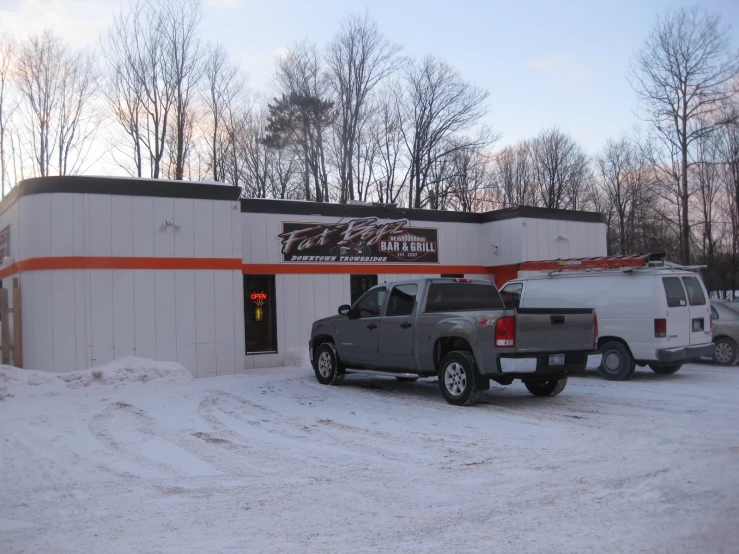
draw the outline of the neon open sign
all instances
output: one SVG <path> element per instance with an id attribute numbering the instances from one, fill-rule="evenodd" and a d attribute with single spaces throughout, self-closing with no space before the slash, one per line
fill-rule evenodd
<path id="1" fill-rule="evenodd" d="M 255 292 L 250 295 L 250 299 L 258 306 L 260 306 L 264 305 L 265 301 L 266 301 L 267 297 L 266 293 L 262 292 Z"/>

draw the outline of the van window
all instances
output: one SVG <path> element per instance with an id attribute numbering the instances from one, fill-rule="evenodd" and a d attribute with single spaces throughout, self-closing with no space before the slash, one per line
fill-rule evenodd
<path id="1" fill-rule="evenodd" d="M 506 307 L 511 307 L 519 305 L 523 287 L 523 283 L 510 283 L 501 289 L 500 293 L 504 303 Z"/>
<path id="2" fill-rule="evenodd" d="M 688 295 L 690 305 L 695 306 L 706 305 L 706 300 L 702 288 L 697 278 L 693 277 L 685 277 L 683 278 Z"/>
<path id="3" fill-rule="evenodd" d="M 663 283 L 667 299 L 668 307 L 678 307 L 687 305 L 685 293 L 681 281 L 678 277 L 663 277 Z"/>

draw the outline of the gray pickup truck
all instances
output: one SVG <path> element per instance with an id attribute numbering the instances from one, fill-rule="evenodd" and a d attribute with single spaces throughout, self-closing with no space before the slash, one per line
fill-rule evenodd
<path id="1" fill-rule="evenodd" d="M 594 310 L 586 308 L 548 309 L 506 309 L 497 288 L 490 281 L 444 278 L 428 278 L 379 284 L 370 289 L 352 305 L 341 305 L 336 315 L 313 322 L 309 345 L 310 357 L 318 382 L 335 386 L 350 372 L 390 375 L 402 380 L 414 381 L 420 377 L 437 377 L 441 392 L 448 403 L 455 405 L 472 405 L 490 385 L 491 379 L 504 386 L 520 378 L 529 391 L 536 396 L 553 396 L 565 389 L 568 372 L 599 366 L 600 356 L 597 352 L 597 318 Z"/>

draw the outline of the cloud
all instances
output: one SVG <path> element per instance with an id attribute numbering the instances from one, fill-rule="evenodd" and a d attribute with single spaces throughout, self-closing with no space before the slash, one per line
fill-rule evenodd
<path id="1" fill-rule="evenodd" d="M 112 19 L 115 8 L 119 7 L 119 1 L 112 0 L 0 0 L 0 31 L 8 32 L 20 40 L 49 28 L 67 40 L 70 45 L 77 47 L 93 45 L 100 32 L 107 28 Z"/>
<path id="2" fill-rule="evenodd" d="M 559 86 L 562 91 L 581 96 L 587 96 L 590 92 L 590 77 L 587 68 L 566 55 L 561 53 L 556 53 L 540 58 L 527 60 L 525 65 L 528 70 L 534 72 L 541 73 L 551 77 Z"/>

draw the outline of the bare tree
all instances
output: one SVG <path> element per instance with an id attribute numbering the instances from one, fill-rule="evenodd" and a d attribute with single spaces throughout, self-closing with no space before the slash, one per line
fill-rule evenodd
<path id="1" fill-rule="evenodd" d="M 723 208 L 721 212 L 730 227 L 730 231 L 725 236 L 724 241 L 728 254 L 723 265 L 723 285 L 725 290 L 730 290 L 733 296 L 739 288 L 739 104 L 735 102 L 728 102 L 725 111 L 725 118 L 729 123 L 721 128 L 717 141 L 723 185 Z"/>
<path id="2" fill-rule="evenodd" d="M 205 59 L 205 85 L 202 97 L 208 113 L 208 123 L 204 134 L 208 149 L 209 161 L 208 172 L 215 181 L 226 181 L 226 170 L 225 163 L 229 153 L 234 147 L 233 122 L 239 109 L 240 98 L 244 91 L 244 80 L 237 65 L 229 64 L 227 52 L 223 46 L 210 44 Z"/>
<path id="3" fill-rule="evenodd" d="M 595 160 L 599 176 L 600 184 L 610 208 L 613 212 L 617 231 L 615 244 L 619 254 L 631 254 L 634 244 L 634 236 L 639 230 L 639 216 L 644 215 L 642 210 L 652 199 L 652 189 L 654 181 L 653 169 L 641 146 L 626 137 L 616 140 L 608 140 L 602 153 Z"/>
<path id="4" fill-rule="evenodd" d="M 384 99 L 376 109 L 373 124 L 373 141 L 377 147 L 377 166 L 374 179 L 375 188 L 379 202 L 391 204 L 397 203 L 399 197 L 403 193 L 409 177 L 409 167 L 403 163 L 404 131 L 402 118 L 397 104 L 388 90 L 386 94 L 381 95 Z"/>
<path id="5" fill-rule="evenodd" d="M 173 128 L 170 137 L 170 158 L 171 162 L 170 173 L 173 179 L 180 180 L 184 178 L 186 162 L 191 144 L 193 125 L 192 101 L 202 75 L 202 56 L 200 46 L 199 24 L 201 20 L 201 0 L 165 0 L 160 5 L 164 26 L 160 31 L 164 36 L 165 43 L 164 50 L 166 57 L 167 78 L 170 82 L 173 93 L 173 117 L 171 121 Z"/>
<path id="6" fill-rule="evenodd" d="M 530 153 L 530 146 L 526 141 L 513 146 L 506 147 L 495 157 L 495 180 L 499 202 L 503 208 L 522 206 L 538 206 L 538 198 L 532 177 Z"/>
<path id="7" fill-rule="evenodd" d="M 28 124 L 35 165 L 40 176 L 47 176 L 50 172 L 50 161 L 54 147 L 54 136 L 52 128 L 54 113 L 59 101 L 60 72 L 66 51 L 61 39 L 53 34 L 50 30 L 45 30 L 42 34 L 28 38 L 22 44 L 15 72 L 15 76 L 19 90 L 23 97 L 25 110 L 29 119 Z"/>
<path id="8" fill-rule="evenodd" d="M 479 212 L 492 209 L 495 202 L 493 165 L 489 156 L 476 149 L 463 149 L 455 152 L 452 157 L 452 164 L 449 187 L 451 195 L 451 204 L 456 210 L 464 212 Z"/>
<path id="9" fill-rule="evenodd" d="M 10 104 L 9 89 L 11 74 L 11 69 L 16 47 L 15 41 L 13 37 L 3 33 L 0 37 L 0 170 L 1 196 L 4 197 L 6 193 L 6 184 L 8 181 L 8 169 L 6 145 L 6 137 L 9 118 L 13 108 Z"/>
<path id="10" fill-rule="evenodd" d="M 432 170 L 441 158 L 453 154 L 456 150 L 483 146 L 491 141 L 490 134 L 464 135 L 480 122 L 486 111 L 485 103 L 488 93 L 464 81 L 455 69 L 445 62 L 428 55 L 422 62 L 411 62 L 406 66 L 404 75 L 405 87 L 404 96 L 400 102 L 402 120 L 408 124 L 403 128 L 410 169 L 409 207 L 421 208 L 424 203 L 423 195 L 429 185 Z"/>
<path id="11" fill-rule="evenodd" d="M 350 15 L 341 22 L 340 30 L 329 46 L 327 56 L 330 84 L 336 98 L 338 113 L 336 134 L 338 142 L 338 166 L 341 202 L 355 198 L 354 173 L 352 169 L 358 144 L 359 126 L 370 95 L 377 85 L 395 69 L 398 47 L 389 43 L 379 31 L 375 22 L 365 16 Z"/>
<path id="12" fill-rule="evenodd" d="M 531 164 L 532 179 L 536 184 L 540 201 L 544 207 L 552 209 L 577 209 L 590 175 L 589 160 L 578 144 L 568 135 L 556 127 L 542 131 L 529 145 Z"/>
<path id="13" fill-rule="evenodd" d="M 47 29 L 39 35 L 33 36 L 23 42 L 15 70 L 15 78 L 22 97 L 22 103 L 28 117 L 27 121 L 34 162 L 40 176 L 49 176 L 53 170 L 52 160 L 56 161 L 56 169 L 60 176 L 78 171 L 89 151 L 90 141 L 97 127 L 92 111 L 92 101 L 96 92 L 96 81 L 94 77 L 94 65 L 91 56 L 83 52 L 71 52 L 60 38 Z"/>
<path id="14" fill-rule="evenodd" d="M 115 118 L 129 138 L 137 173 L 142 175 L 144 167 L 148 165 L 148 176 L 155 178 L 161 177 L 171 115 L 177 92 L 172 80 L 171 59 L 166 33 L 166 14 L 157 5 L 134 2 L 127 13 L 116 14 L 101 49 L 106 57 L 111 74 L 106 94 Z"/>
<path id="15" fill-rule="evenodd" d="M 662 143 L 677 150 L 680 177 L 681 261 L 685 264 L 690 263 L 689 189 L 688 180 L 689 152 L 691 144 L 721 124 L 718 111 L 730 92 L 726 84 L 739 70 L 739 58 L 729 54 L 729 40 L 727 32 L 719 27 L 720 18 L 699 8 L 667 12 L 664 18 L 658 18 L 652 31 L 633 61 L 630 77 L 631 84 L 645 105 L 646 117 L 653 124 Z"/>
<path id="16" fill-rule="evenodd" d="M 278 148 L 290 148 L 302 158 L 305 199 L 323 202 L 329 201 L 328 175 L 326 154 L 327 136 L 335 119 L 334 103 L 328 99 L 328 84 L 316 46 L 309 43 L 300 43 L 279 60 L 275 80 L 283 95 L 268 106 L 269 112 L 266 140 L 270 146 Z"/>
<path id="17" fill-rule="evenodd" d="M 97 97 L 98 83 L 96 76 L 97 70 L 93 56 L 87 51 L 70 56 L 62 66 L 61 71 L 60 96 L 56 119 L 58 171 L 60 175 L 75 173 L 81 170 L 92 145 L 92 141 L 99 127 L 99 118 L 92 107 L 93 99 Z"/>
<path id="18" fill-rule="evenodd" d="M 712 291 L 715 287 L 714 264 L 721 234 L 717 234 L 718 228 L 714 221 L 718 210 L 718 203 L 724 190 L 722 185 L 718 137 L 714 135 L 705 135 L 695 141 L 693 145 L 695 161 L 691 167 L 691 179 L 695 184 L 695 198 L 701 217 L 699 223 L 701 230 L 699 246 L 702 262 L 708 266 L 708 270 L 704 272 L 707 288 Z"/>

